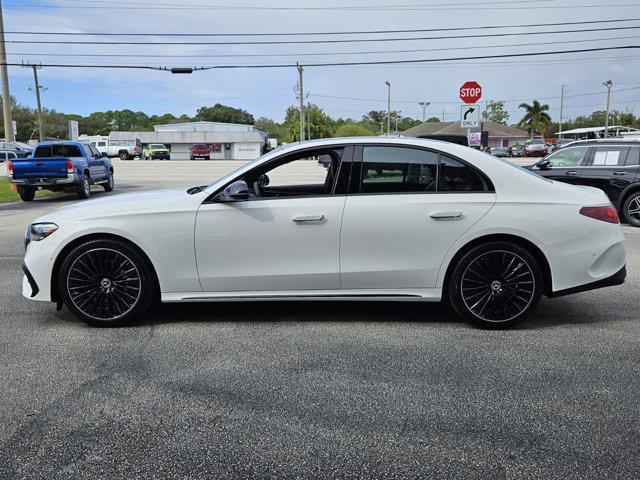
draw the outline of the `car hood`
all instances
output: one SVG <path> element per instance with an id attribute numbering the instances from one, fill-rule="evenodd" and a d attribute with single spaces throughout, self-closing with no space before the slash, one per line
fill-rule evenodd
<path id="1" fill-rule="evenodd" d="M 190 197 L 184 189 L 166 189 L 164 190 L 155 190 L 126 194 L 113 195 L 102 198 L 84 201 L 60 208 L 42 216 L 35 221 L 51 221 L 55 222 L 65 220 L 84 219 L 117 215 L 122 213 L 162 211 L 168 207 L 177 203 L 186 198 Z"/>

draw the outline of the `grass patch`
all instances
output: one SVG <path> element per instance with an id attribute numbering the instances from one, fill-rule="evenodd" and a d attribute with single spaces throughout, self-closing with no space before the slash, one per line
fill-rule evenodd
<path id="1" fill-rule="evenodd" d="M 11 184 L 8 178 L 4 177 L 0 177 L 0 203 L 4 202 L 8 202 L 21 201 L 17 191 L 11 189 Z M 43 190 L 39 190 L 36 194 L 36 198 L 46 196 L 54 195 L 56 193 L 51 191 Z"/>

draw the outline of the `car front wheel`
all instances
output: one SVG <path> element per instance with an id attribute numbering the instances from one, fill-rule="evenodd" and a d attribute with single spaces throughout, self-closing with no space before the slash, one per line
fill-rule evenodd
<path id="1" fill-rule="evenodd" d="M 519 323 L 537 305 L 542 293 L 542 272 L 535 258 L 520 246 L 506 242 L 490 242 L 471 249 L 459 259 L 449 280 L 448 291 L 450 302 L 457 314 L 469 323 L 484 328 L 506 328 Z"/>
<path id="2" fill-rule="evenodd" d="M 86 242 L 78 246 L 70 252 L 61 265 L 58 278 L 58 288 L 64 304 L 79 319 L 93 326 L 121 326 L 133 323 L 148 310 L 153 300 L 155 292 L 155 277 L 147 260 L 133 247 L 122 241 L 109 239 L 99 239 Z"/>
<path id="3" fill-rule="evenodd" d="M 629 224 L 636 227 L 640 227 L 640 192 L 635 192 L 629 196 L 624 203 L 623 208 L 623 214 L 625 218 Z"/>

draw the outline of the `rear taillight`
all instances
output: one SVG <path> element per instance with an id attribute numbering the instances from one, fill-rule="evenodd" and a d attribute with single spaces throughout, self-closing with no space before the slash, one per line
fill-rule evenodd
<path id="1" fill-rule="evenodd" d="M 617 224 L 619 223 L 619 218 L 616 209 L 611 205 L 605 205 L 607 206 L 602 206 L 584 207 L 580 209 L 579 213 L 585 216 L 598 220 L 610 223 Z"/>
<path id="2" fill-rule="evenodd" d="M 74 167 L 72 162 L 69 160 L 66 161 L 66 165 L 67 173 L 72 175 Z"/>
<path id="3" fill-rule="evenodd" d="M 138 147 L 134 147 L 134 152 L 139 152 L 140 150 L 140 148 Z"/>
<path id="4" fill-rule="evenodd" d="M 8 163 L 7 169 L 8 171 L 8 175 L 11 176 L 13 175 L 13 162 L 11 161 L 9 162 Z"/>

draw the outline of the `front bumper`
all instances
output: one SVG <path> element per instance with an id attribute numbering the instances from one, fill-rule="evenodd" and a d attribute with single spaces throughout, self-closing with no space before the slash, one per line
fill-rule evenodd
<path id="1" fill-rule="evenodd" d="M 25 264 L 23 264 L 22 267 L 24 273 L 22 291 L 23 296 L 29 298 L 33 298 L 38 294 L 40 290 L 34 278 L 29 270 Z"/>
<path id="2" fill-rule="evenodd" d="M 168 153 L 163 153 L 165 152 L 161 153 L 152 153 L 151 155 L 151 159 L 155 160 L 156 159 L 169 160 L 170 158 L 170 154 Z"/>

